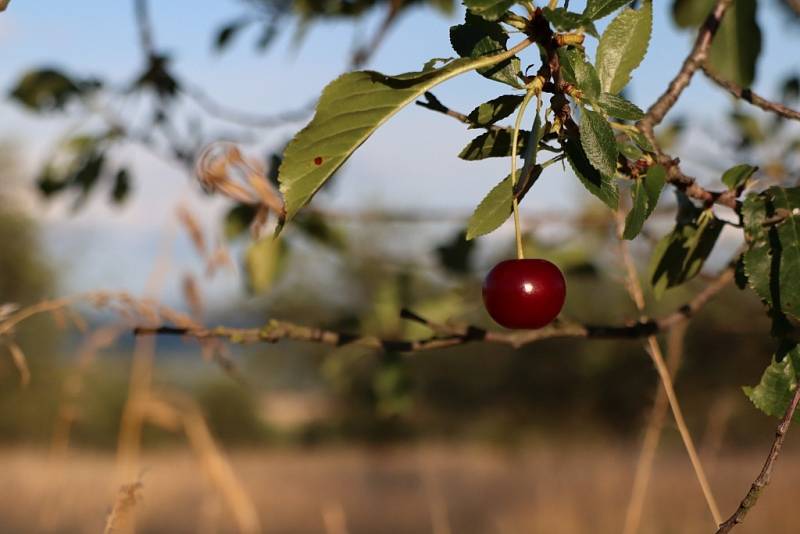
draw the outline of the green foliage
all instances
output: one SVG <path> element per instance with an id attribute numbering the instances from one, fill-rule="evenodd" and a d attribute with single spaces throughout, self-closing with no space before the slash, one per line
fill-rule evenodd
<path id="1" fill-rule="evenodd" d="M 573 31 L 582 31 L 599 39 L 599 34 L 592 20 L 582 14 L 571 12 L 564 8 L 560 7 L 553 9 L 546 7 L 541 11 L 545 17 L 557 30 L 566 32 Z"/>
<path id="2" fill-rule="evenodd" d="M 626 9 L 619 14 L 608 26 L 602 35 L 597 50 L 596 65 L 601 84 L 602 91 L 615 94 L 619 93 L 629 83 L 631 72 L 642 62 L 648 47 L 652 29 L 652 0 L 645 0 L 639 10 Z"/>
<path id="3" fill-rule="evenodd" d="M 598 113 L 582 107 L 580 121 L 580 141 L 587 158 L 591 165 L 601 173 L 610 177 L 615 176 L 618 156 L 618 149 L 613 131 L 607 120 Z"/>
<path id="4" fill-rule="evenodd" d="M 594 20 L 602 18 L 612 13 L 618 9 L 630 3 L 630 0 L 588 0 L 584 9 L 583 16 L 591 20 Z"/>
<path id="5" fill-rule="evenodd" d="M 741 164 L 730 168 L 724 172 L 721 178 L 722 181 L 730 190 L 735 191 L 740 187 L 745 185 L 748 179 L 757 171 L 757 167 L 745 164 Z"/>
<path id="6" fill-rule="evenodd" d="M 599 199 L 610 208 L 615 210 L 618 206 L 618 189 L 614 179 L 599 171 L 591 164 L 584 150 L 580 141 L 573 138 L 567 138 L 563 145 L 565 150 L 566 155 L 571 167 L 581 182 L 588 191 Z"/>
<path id="7" fill-rule="evenodd" d="M 459 154 L 458 157 L 464 160 L 472 161 L 496 157 L 510 157 L 512 150 L 512 141 L 513 131 L 510 129 L 492 129 L 480 135 L 469 142 Z M 522 153 L 527 145 L 527 140 L 530 136 L 530 132 L 524 131 L 520 131 L 517 140 L 517 154 Z"/>
<path id="8" fill-rule="evenodd" d="M 471 123 L 469 128 L 485 128 L 511 115 L 519 106 L 524 98 L 522 95 L 503 95 L 484 103 L 472 110 L 468 116 Z"/>
<path id="9" fill-rule="evenodd" d="M 619 119 L 635 121 L 643 118 L 644 112 L 635 105 L 621 96 L 609 93 L 602 93 L 599 97 L 598 104 L 602 110 L 608 115 Z"/>
<path id="10" fill-rule="evenodd" d="M 49 112 L 63 109 L 72 100 L 80 97 L 86 92 L 99 88 L 99 82 L 92 80 L 76 80 L 57 70 L 49 68 L 33 70 L 24 74 L 11 90 L 9 96 L 31 110 L 38 112 Z"/>
<path id="11" fill-rule="evenodd" d="M 279 172 L 279 179 L 285 200 L 287 221 L 292 219 L 299 209 L 306 204 L 326 181 L 377 128 L 403 107 L 437 84 L 464 72 L 501 63 L 512 55 L 506 52 L 497 55 L 453 60 L 442 67 L 391 77 L 371 71 L 354 72 L 342 75 L 326 87 L 318 103 L 316 113 L 310 124 L 300 131 L 288 145 Z"/>
<path id="12" fill-rule="evenodd" d="M 498 22 L 490 22 L 467 11 L 464 24 L 454 26 L 450 28 L 450 39 L 453 50 L 463 58 L 477 58 L 500 53 L 507 49 L 508 34 Z M 485 67 L 478 68 L 477 72 L 487 78 L 518 88 L 523 87 L 519 77 L 520 69 L 520 60 L 515 56 Z"/>
<path id="13" fill-rule="evenodd" d="M 625 226 L 623 234 L 624 239 L 631 240 L 635 238 L 640 232 L 646 219 L 652 214 L 656 207 L 662 190 L 666 182 L 666 172 L 663 166 L 659 165 L 655 165 L 649 168 L 645 176 L 636 181 L 632 189 L 633 205 L 625 220 Z"/>
<path id="14" fill-rule="evenodd" d="M 712 43 L 708 59 L 711 69 L 724 78 L 745 87 L 749 87 L 755 78 L 757 64 L 761 49 L 761 31 L 756 19 L 756 0 L 736 0 L 727 11 Z M 683 28 L 695 28 L 703 23 L 715 4 L 714 0 L 675 0 L 673 4 L 673 13 L 676 23 Z"/>
<path id="15" fill-rule="evenodd" d="M 742 210 L 749 246 L 744 255 L 744 265 L 749 285 L 771 308 L 800 319 L 800 215 L 795 210 L 800 210 L 800 188 L 788 188 L 772 187 L 760 194 L 751 194 L 745 200 Z M 781 219 L 773 224 L 767 220 L 776 216 Z"/>
<path id="16" fill-rule="evenodd" d="M 698 274 L 711 252 L 724 225 L 711 211 L 696 208 L 690 204 L 688 200 L 684 201 L 676 227 L 657 243 L 651 259 L 650 280 L 654 295 L 658 300 L 667 289 L 681 285 Z"/>
<path id="17" fill-rule="evenodd" d="M 244 260 L 247 285 L 249 291 L 256 294 L 262 294 L 269 290 L 283 272 L 287 253 L 287 248 L 284 240 L 275 238 L 265 237 L 251 243 L 246 250 Z"/>
<path id="18" fill-rule="evenodd" d="M 797 373 L 800 368 L 800 347 L 795 347 L 779 361 L 775 357 L 764 372 L 759 383 L 753 387 L 744 387 L 743 390 L 745 394 L 757 408 L 769 416 L 778 417 L 783 416 L 798 386 L 797 379 Z M 795 413 L 794 421 L 800 421 L 800 414 Z"/>
<path id="19" fill-rule="evenodd" d="M 503 224 L 511 214 L 512 210 L 513 192 L 513 188 L 510 174 L 494 187 L 480 203 L 471 216 L 468 222 L 466 235 L 466 239 L 470 240 L 493 231 Z"/>
<path id="20" fill-rule="evenodd" d="M 565 80 L 578 88 L 581 92 L 583 98 L 593 102 L 597 99 L 600 94 L 600 81 L 595 69 L 585 58 L 582 52 L 573 48 L 567 48 L 561 47 L 558 51 L 561 68 Z"/>
<path id="21" fill-rule="evenodd" d="M 517 0 L 464 0 L 464 4 L 470 12 L 483 18 L 489 21 L 494 21 L 501 17 Z"/>

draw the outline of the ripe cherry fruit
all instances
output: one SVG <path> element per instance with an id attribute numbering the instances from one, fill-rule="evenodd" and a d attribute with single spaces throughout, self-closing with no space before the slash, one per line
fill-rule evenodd
<path id="1" fill-rule="evenodd" d="M 553 321 L 562 309 L 566 294 L 566 284 L 563 275 L 557 266 L 547 260 L 539 259 L 514 259 L 500 262 L 489 273 L 484 281 L 482 294 L 485 306 L 491 317 L 502 326 L 513 329 L 534 329 L 543 327 Z"/>

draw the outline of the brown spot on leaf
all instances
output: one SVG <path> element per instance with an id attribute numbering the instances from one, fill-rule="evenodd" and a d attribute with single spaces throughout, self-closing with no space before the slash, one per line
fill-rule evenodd
<path id="1" fill-rule="evenodd" d="M 323 162 L 323 158 L 319 156 L 316 156 L 314 160 L 314 164 L 318 166 L 322 164 Z"/>

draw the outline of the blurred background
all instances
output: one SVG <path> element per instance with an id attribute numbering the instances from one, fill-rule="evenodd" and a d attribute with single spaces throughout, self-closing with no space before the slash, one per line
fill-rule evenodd
<path id="1" fill-rule="evenodd" d="M 390 339 L 429 337 L 426 327 L 400 319 L 400 309 L 408 308 L 431 320 L 495 328 L 481 305 L 480 280 L 495 262 L 513 255 L 513 228 L 508 224 L 478 241 L 464 241 L 464 224 L 479 201 L 507 172 L 507 159 L 466 162 L 455 156 L 473 135 L 456 120 L 410 105 L 371 138 L 278 241 L 252 236 L 253 208 L 205 193 L 193 173 L 196 157 L 210 143 L 229 140 L 273 179 L 285 143 L 310 119 L 314 100 L 326 83 L 355 65 L 393 74 L 417 69 L 430 58 L 452 56 L 447 29 L 463 20 L 464 7 L 446 0 L 384 1 L 233 0 L 185 2 L 12 0 L 0 20 L 0 322 L 17 310 L 46 300 L 39 312 L 0 338 L 0 407 L 0 532 L 98 532 L 125 515 L 111 530 L 144 532 L 395 533 L 622 532 L 643 434 L 658 386 L 656 373 L 639 340 L 552 339 L 517 348 L 481 343 L 411 354 L 287 341 L 252 345 L 201 343 L 176 337 L 134 338 L 131 327 L 153 317 L 212 326 L 258 327 L 273 319 Z M 764 460 L 776 423 L 751 406 L 740 387 L 757 383 L 774 350 L 764 309 L 754 294 L 729 287 L 664 344 L 677 368 L 677 392 L 723 510 L 733 510 Z M 584 191 L 569 169 L 550 166 L 521 206 L 528 255 L 548 258 L 564 270 L 569 287 L 564 316 L 587 324 L 620 324 L 639 318 L 623 284 L 614 215 Z M 658 136 L 702 184 L 718 190 L 720 173 L 735 163 L 759 164 L 766 178 L 797 185 L 799 129 L 736 103 L 697 75 Z M 711 532 L 713 526 L 671 418 L 667 418 L 638 533 Z M 800 31 L 796 2 L 763 0 L 757 5 L 761 52 L 753 89 L 795 106 L 800 92 L 798 58 L 787 52 Z M 656 2 L 651 48 L 625 96 L 645 110 L 678 71 L 695 33 L 677 24 L 672 2 Z M 800 472 L 797 441 L 791 435 L 771 486 L 740 532 L 797 532 L 787 509 L 798 497 L 791 483 Z M 702 289 L 741 244 L 739 234 L 728 226 L 701 276 L 657 301 L 648 295 L 651 317 L 673 311 Z M 434 92 L 449 107 L 465 113 L 498 94 L 498 86 L 472 73 L 449 82 Z M 676 204 L 670 190 L 632 249 L 644 278 L 653 244 L 672 227 Z M 31 375 L 21 385 L 20 358 Z"/>

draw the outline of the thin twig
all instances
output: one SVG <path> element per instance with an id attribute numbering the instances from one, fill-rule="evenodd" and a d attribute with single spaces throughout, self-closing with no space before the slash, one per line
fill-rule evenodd
<path id="1" fill-rule="evenodd" d="M 766 460 L 759 474 L 751 485 L 750 489 L 732 516 L 719 526 L 715 534 L 724 534 L 729 532 L 737 525 L 743 522 L 748 511 L 755 505 L 764 489 L 770 482 L 773 468 L 782 448 L 784 441 L 800 399 L 800 387 L 797 387 L 782 419 L 776 429 L 774 440 Z"/>
<path id="2" fill-rule="evenodd" d="M 645 349 L 651 357 L 658 374 L 679 432 L 705 499 L 716 525 L 721 522 L 721 515 L 692 438 L 683 416 L 681 407 L 676 394 L 670 371 L 665 361 L 658 341 L 654 333 L 647 337 L 645 344 Z M 624 226 L 624 219 L 621 212 L 617 213 L 617 222 L 621 255 L 626 272 L 627 288 L 640 313 L 644 311 L 645 303 L 641 286 L 636 268 L 627 243 L 622 237 Z M 725 287 L 723 282 L 719 287 Z"/>
<path id="3" fill-rule="evenodd" d="M 152 26 L 149 17 L 149 8 L 147 0 L 135 0 L 134 6 L 136 18 L 136 21 L 141 48 L 148 58 L 155 56 L 155 51 L 152 33 Z"/>
<path id="4" fill-rule="evenodd" d="M 705 62 L 714 36 L 726 11 L 730 6 L 733 0 L 718 0 L 714 6 L 699 31 L 694 45 L 690 53 L 684 61 L 678 73 L 670 83 L 667 89 L 647 111 L 644 118 L 638 124 L 645 134 L 649 133 L 652 138 L 652 129 L 659 124 L 673 106 L 682 92 L 690 82 L 694 74 Z"/>
<path id="5" fill-rule="evenodd" d="M 430 327 L 436 334 L 432 337 L 415 340 L 393 340 L 370 336 L 362 336 L 302 325 L 284 321 L 272 320 L 262 327 L 249 329 L 224 327 L 202 328 L 163 325 L 155 327 L 143 326 L 135 329 L 135 335 L 176 335 L 199 339 L 220 338 L 235 343 L 273 343 L 282 340 L 304 341 L 334 346 L 353 344 L 370 348 L 411 353 L 438 349 L 476 342 L 485 342 L 511 346 L 516 348 L 546 339 L 558 338 L 621 339 L 638 339 L 653 335 L 686 320 L 692 316 L 716 294 L 724 288 L 732 277 L 731 268 L 727 268 L 707 287 L 688 302 L 673 312 L 655 320 L 643 318 L 627 325 L 587 325 L 571 322 L 557 321 L 542 329 L 509 332 L 488 330 L 473 325 L 449 326 L 438 325 L 408 310 L 402 310 L 401 317 Z"/>
<path id="6" fill-rule="evenodd" d="M 771 112 L 788 119 L 800 120 L 800 111 L 795 110 L 779 103 L 768 100 L 755 93 L 749 88 L 744 88 L 733 82 L 726 80 L 718 75 L 705 64 L 702 69 L 706 76 L 718 85 L 728 91 L 735 97 L 743 100 L 763 110 Z"/>

